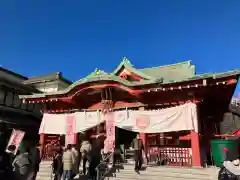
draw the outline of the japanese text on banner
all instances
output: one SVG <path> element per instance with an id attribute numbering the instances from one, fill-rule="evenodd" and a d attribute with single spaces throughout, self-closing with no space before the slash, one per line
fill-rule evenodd
<path id="1" fill-rule="evenodd" d="M 106 151 L 110 152 L 114 152 L 115 144 L 115 122 L 114 117 L 112 112 L 108 113 L 106 115 L 106 131 L 107 137 L 105 146 Z"/>
<path id="2" fill-rule="evenodd" d="M 65 145 L 71 144 L 75 144 L 76 141 L 75 136 L 76 121 L 75 116 L 66 116 L 66 130 L 65 143 L 66 141 Z"/>

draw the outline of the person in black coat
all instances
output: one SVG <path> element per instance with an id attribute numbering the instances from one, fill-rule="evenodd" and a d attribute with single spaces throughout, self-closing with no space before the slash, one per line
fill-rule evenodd
<path id="1" fill-rule="evenodd" d="M 11 174 L 12 170 L 12 157 L 11 153 L 7 153 L 6 151 L 6 147 L 7 143 L 6 142 L 6 137 L 5 139 L 2 135 L 0 138 L 0 179 L 9 178 Z"/>
<path id="2" fill-rule="evenodd" d="M 54 180 L 61 180 L 62 175 L 63 171 L 63 164 L 62 160 L 63 152 L 61 147 L 58 147 L 57 150 L 57 152 L 55 156 L 54 157 L 53 162 L 53 166 Z"/>
<path id="3" fill-rule="evenodd" d="M 92 150 L 90 154 L 90 159 L 89 172 L 90 176 L 94 179 L 96 179 L 97 175 L 96 169 L 99 164 L 100 164 L 101 158 L 101 149 L 105 148 L 104 147 L 104 141 L 105 137 L 102 135 L 98 136 L 97 137 L 97 138 L 93 140 L 92 145 Z"/>

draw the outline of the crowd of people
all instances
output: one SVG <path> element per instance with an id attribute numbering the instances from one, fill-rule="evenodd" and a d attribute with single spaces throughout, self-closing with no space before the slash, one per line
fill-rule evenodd
<path id="1" fill-rule="evenodd" d="M 96 168 L 100 162 L 102 156 L 101 155 L 101 150 L 104 146 L 104 141 L 101 137 L 97 137 L 91 144 L 89 140 L 85 138 L 84 138 L 79 149 L 77 149 L 75 145 L 68 144 L 66 148 L 64 149 L 60 146 L 56 148 L 56 153 L 53 159 L 53 166 L 54 180 L 70 180 L 74 179 L 75 176 L 79 174 L 87 175 L 87 174 L 94 179 L 95 177 L 96 179 Z M 80 164 L 82 164 L 82 169 L 81 173 L 79 170 L 80 168 Z M 87 162 L 89 165 L 88 172 L 87 170 Z"/>
<path id="2" fill-rule="evenodd" d="M 106 152 L 104 152 L 104 145 L 106 138 L 103 136 L 99 136 L 91 142 L 85 137 L 83 137 L 80 147 L 78 148 L 74 145 L 69 144 L 65 147 L 57 146 L 55 152 L 53 159 L 53 168 L 54 180 L 72 180 L 79 174 L 85 175 L 89 175 L 92 179 L 96 179 L 97 174 L 96 169 L 100 162 Z M 26 147 L 24 151 L 17 150 L 15 145 L 11 145 L 7 147 L 0 143 L 0 179 L 23 180 L 36 180 L 37 173 L 38 173 L 41 160 L 41 152 L 39 144 L 31 147 L 32 148 Z M 142 163 L 142 156 L 143 144 L 138 134 L 132 143 L 132 147 L 135 152 L 135 170 L 137 173 L 141 169 Z M 80 165 L 82 166 L 82 170 L 80 172 Z"/>
<path id="3" fill-rule="evenodd" d="M 54 157 L 53 164 L 54 180 L 72 180 L 77 174 L 81 174 L 86 175 L 87 171 L 90 177 L 96 178 L 96 167 L 100 164 L 100 160 L 104 158 L 108 152 L 104 150 L 105 138 L 104 136 L 98 136 L 94 141 L 90 143 L 86 138 L 84 138 L 79 149 L 77 149 L 75 145 L 68 144 L 64 151 L 61 147 L 57 147 L 56 154 Z M 132 142 L 131 146 L 134 151 L 135 157 L 135 170 L 138 174 L 142 166 L 143 159 L 142 154 L 144 148 L 142 140 L 141 141 L 140 137 L 138 133 L 136 137 Z M 82 164 L 82 172 L 79 171 L 80 164 Z M 87 161 L 89 165 L 88 172 L 86 166 Z M 112 160 L 114 166 L 114 157 Z"/>

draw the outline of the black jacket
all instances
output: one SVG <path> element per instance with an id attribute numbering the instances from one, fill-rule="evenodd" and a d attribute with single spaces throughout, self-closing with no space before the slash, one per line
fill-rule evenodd
<path id="1" fill-rule="evenodd" d="M 221 168 L 218 175 L 218 180 L 240 180 L 240 177 L 235 175 L 229 171 L 223 166 L 222 168 L 221 166 Z"/>
<path id="2" fill-rule="evenodd" d="M 54 156 L 53 165 L 53 170 L 54 174 L 61 174 L 63 171 L 62 154 L 56 154 L 55 158 Z"/>
<path id="3" fill-rule="evenodd" d="M 131 145 L 131 147 L 135 150 L 143 150 L 144 148 L 142 140 L 140 139 L 135 138 L 132 142 Z"/>

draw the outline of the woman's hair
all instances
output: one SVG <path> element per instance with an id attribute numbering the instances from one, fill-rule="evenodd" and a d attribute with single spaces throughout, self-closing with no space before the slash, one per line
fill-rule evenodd
<path id="1" fill-rule="evenodd" d="M 71 144 L 68 144 L 66 149 L 69 150 L 73 149 L 72 148 Z"/>
<path id="2" fill-rule="evenodd" d="M 59 145 L 56 149 L 57 154 L 58 153 L 62 153 L 62 149 Z"/>

